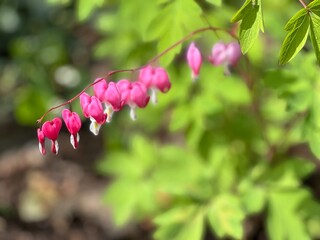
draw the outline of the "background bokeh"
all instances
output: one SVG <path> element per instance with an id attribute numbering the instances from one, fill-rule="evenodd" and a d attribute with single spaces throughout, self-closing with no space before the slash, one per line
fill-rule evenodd
<path id="1" fill-rule="evenodd" d="M 279 67 L 277 58 L 285 35 L 284 26 L 291 16 L 301 8 L 298 1 L 263 1 L 265 30 L 249 52 L 232 71 L 232 75 L 225 75 L 224 67 L 213 67 L 207 60 L 213 44 L 219 41 L 229 42 L 233 40 L 227 33 L 209 31 L 193 37 L 164 56 L 158 63 L 168 70 L 172 84 L 171 91 L 158 95 L 158 103 L 137 111 L 138 121 L 131 121 L 127 107 L 114 115 L 111 123 L 103 126 L 99 135 L 95 137 L 89 131 L 89 123 L 84 117 L 79 149 L 72 150 L 67 129 L 63 127 L 59 137 L 60 153 L 56 156 L 49 153 L 44 157 L 39 153 L 36 133 L 37 121 L 50 107 L 67 101 L 96 79 L 111 70 L 134 68 L 144 64 L 193 30 L 210 25 L 228 29 L 238 26 L 230 24 L 230 19 L 241 6 L 242 1 L 198 0 L 156 0 L 152 1 L 138 0 L 1 0 L 0 5 L 0 239 L 19 240 L 32 239 L 113 239 L 159 239 L 196 239 L 199 234 L 205 239 L 315 239 L 320 238 L 319 163 L 305 142 L 311 143 L 313 152 L 320 141 L 317 132 L 316 87 L 320 77 L 310 42 L 289 66 Z M 192 82 L 185 58 L 185 51 L 192 40 L 201 48 L 204 61 L 200 77 L 196 83 Z M 112 76 L 113 82 L 125 78 L 135 80 L 136 74 L 122 73 Z M 60 108 L 47 115 L 46 120 L 61 114 Z M 73 110 L 81 113 L 78 100 L 71 104 Z"/>

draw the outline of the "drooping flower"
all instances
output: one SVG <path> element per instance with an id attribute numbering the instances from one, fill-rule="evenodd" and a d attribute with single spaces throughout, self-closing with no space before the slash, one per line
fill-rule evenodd
<path id="1" fill-rule="evenodd" d="M 90 130 L 93 134 L 98 135 L 101 126 L 106 120 L 106 114 L 105 114 L 100 100 L 95 96 L 91 96 L 84 92 L 80 96 L 80 103 L 83 113 L 86 118 L 90 118 L 91 122 L 90 126 Z"/>
<path id="2" fill-rule="evenodd" d="M 113 113 L 113 112 L 121 110 L 124 104 L 122 100 L 121 94 L 116 84 L 117 83 L 111 82 L 107 83 L 105 79 L 99 78 L 94 81 L 97 82 L 94 86 L 94 91 L 95 95 L 101 102 L 105 104 L 105 111 L 103 111 L 107 114 L 107 118 L 106 121 L 110 123 Z"/>
<path id="3" fill-rule="evenodd" d="M 154 68 L 152 66 L 148 65 L 140 70 L 138 80 L 144 84 L 151 92 L 151 99 L 153 103 L 157 103 L 157 91 L 160 91 L 164 93 L 168 91 L 171 87 L 171 83 L 170 82 L 169 77 L 165 69 L 160 67 Z"/>
<path id="4" fill-rule="evenodd" d="M 209 60 L 212 64 L 216 66 L 219 65 L 224 65 L 235 66 L 239 60 L 241 56 L 241 50 L 240 46 L 238 42 L 231 42 L 227 44 L 220 42 L 218 42 L 213 46 L 211 56 L 209 56 Z"/>
<path id="5" fill-rule="evenodd" d="M 201 54 L 199 50 L 196 46 L 194 42 L 192 42 L 189 47 L 187 53 L 187 61 L 192 71 L 192 72 L 191 76 L 193 80 L 196 80 L 198 77 L 200 70 L 202 62 L 202 58 Z"/>
<path id="6" fill-rule="evenodd" d="M 96 96 L 102 103 L 105 97 L 105 92 L 108 87 L 108 85 L 105 79 L 101 78 L 97 78 L 94 82 L 96 83 L 93 86 L 95 96 Z"/>
<path id="7" fill-rule="evenodd" d="M 44 155 L 46 154 L 45 143 L 45 137 L 43 132 L 41 128 L 38 128 L 37 131 L 37 135 L 39 143 L 39 149 L 41 154 Z"/>
<path id="8" fill-rule="evenodd" d="M 78 133 L 81 127 L 81 121 L 79 116 L 76 112 L 72 112 L 68 109 L 64 109 L 62 112 L 62 117 L 65 123 L 67 128 L 71 135 L 70 136 L 70 142 L 75 150 L 78 146 L 78 145 L 80 138 L 79 133 Z"/>
<path id="9" fill-rule="evenodd" d="M 42 126 L 42 130 L 43 134 L 46 138 L 50 139 L 52 143 L 51 150 L 54 154 L 58 154 L 59 147 L 57 139 L 62 125 L 62 122 L 60 118 L 54 118 L 54 119 L 50 121 L 46 121 Z M 40 139 L 42 139 L 42 136 L 40 131 Z M 39 129 L 38 131 L 38 137 L 39 135 Z"/>
<path id="10" fill-rule="evenodd" d="M 227 47 L 226 44 L 222 43 L 223 42 L 218 42 L 213 46 L 211 56 L 209 56 L 209 60 L 212 64 L 216 66 L 224 64 L 227 60 L 227 50 L 226 52 Z"/>
<path id="11" fill-rule="evenodd" d="M 228 63 L 232 66 L 235 66 L 239 60 L 242 54 L 241 52 L 241 48 L 238 42 L 230 42 L 227 46 L 226 52 L 227 52 L 228 59 Z"/>
<path id="12" fill-rule="evenodd" d="M 141 82 L 135 82 L 131 83 L 131 82 L 125 79 L 123 79 L 116 83 L 119 90 L 121 93 L 123 103 L 128 105 L 130 108 L 130 116 L 134 121 L 136 118 L 135 109 L 136 107 L 143 108 L 148 104 L 149 100 L 150 97 L 148 95 L 146 86 Z"/>

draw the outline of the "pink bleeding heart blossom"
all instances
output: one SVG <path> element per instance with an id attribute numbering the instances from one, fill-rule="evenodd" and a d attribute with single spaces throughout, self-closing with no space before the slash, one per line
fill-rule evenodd
<path id="1" fill-rule="evenodd" d="M 228 61 L 231 66 L 235 66 L 238 62 L 242 54 L 241 52 L 241 48 L 238 42 L 232 42 L 227 45 L 227 50 L 226 50 L 228 58 Z"/>
<path id="2" fill-rule="evenodd" d="M 45 143 L 45 137 L 43 132 L 41 128 L 38 128 L 37 131 L 37 135 L 39 143 L 39 149 L 41 154 L 44 155 L 46 154 Z"/>
<path id="3" fill-rule="evenodd" d="M 232 42 L 228 44 L 222 43 L 223 42 L 218 42 L 213 46 L 211 56 L 209 56 L 209 60 L 212 64 L 216 66 L 219 65 L 224 65 L 235 66 L 239 60 L 242 54 L 241 53 L 240 45 L 236 42 Z"/>
<path id="4" fill-rule="evenodd" d="M 62 112 L 62 117 L 65 123 L 67 128 L 71 135 L 70 136 L 70 141 L 74 149 L 75 149 L 79 146 L 78 145 L 80 138 L 79 133 L 78 133 L 81 127 L 81 121 L 79 116 L 76 112 L 72 112 L 68 109 L 64 109 Z"/>
<path id="5" fill-rule="evenodd" d="M 59 118 L 54 118 L 53 120 L 45 122 L 42 127 L 42 131 L 44 136 L 52 141 L 51 151 L 55 154 L 58 154 L 59 146 L 57 140 L 62 124 L 62 120 Z M 42 137 L 40 132 L 40 138 L 42 141 Z"/>
<path id="6" fill-rule="evenodd" d="M 101 126 L 106 120 L 106 115 L 104 112 L 101 101 L 95 96 L 91 96 L 84 92 L 80 96 L 80 103 L 83 113 L 86 118 L 90 118 L 91 122 L 90 127 L 90 131 L 96 135 L 98 135 Z"/>
<path id="7" fill-rule="evenodd" d="M 97 78 L 94 82 L 96 83 L 93 86 L 94 91 L 94 95 L 102 102 L 103 102 L 105 97 L 105 93 L 108 87 L 108 85 L 105 79 L 101 78 Z"/>
<path id="8" fill-rule="evenodd" d="M 147 105 L 149 101 L 149 97 L 147 92 L 147 88 L 143 83 L 139 82 L 135 82 L 131 83 L 131 82 L 125 79 L 123 79 L 116 83 L 119 90 L 121 93 L 123 103 L 128 105 L 130 108 L 130 116 L 134 121 L 136 118 L 135 109 L 136 107 L 143 108 Z"/>
<path id="9" fill-rule="evenodd" d="M 191 75 L 193 80 L 196 80 L 198 77 L 202 63 L 202 58 L 201 54 L 199 50 L 196 46 L 194 42 L 192 42 L 189 47 L 187 53 L 187 61 L 192 71 L 192 73 Z"/>
<path id="10" fill-rule="evenodd" d="M 98 82 L 94 85 L 94 89 L 95 95 L 101 102 L 105 104 L 105 112 L 107 115 L 107 122 L 110 122 L 114 111 L 120 111 L 123 107 L 124 103 L 122 99 L 121 94 L 115 82 L 109 82 L 109 84 L 107 84 L 106 80 L 100 78 L 95 81 Z"/>
<path id="11" fill-rule="evenodd" d="M 140 70 L 138 80 L 142 83 L 149 89 L 151 90 L 151 99 L 153 103 L 157 103 L 157 92 L 158 90 L 164 93 L 170 90 L 171 86 L 171 85 L 167 71 L 163 68 L 159 67 L 155 68 L 149 65 Z"/>

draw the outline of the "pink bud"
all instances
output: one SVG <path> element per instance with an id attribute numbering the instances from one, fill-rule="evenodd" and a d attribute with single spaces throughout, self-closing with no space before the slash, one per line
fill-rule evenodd
<path id="1" fill-rule="evenodd" d="M 91 122 L 90 129 L 95 135 L 97 135 L 102 124 L 105 123 L 106 119 L 106 114 L 104 114 L 103 108 L 101 103 L 99 99 L 97 97 L 88 95 L 87 93 L 82 93 L 80 96 L 80 104 L 83 111 L 83 113 L 86 118 L 90 118 Z"/>
<path id="2" fill-rule="evenodd" d="M 228 44 L 226 44 L 219 42 L 214 45 L 212 49 L 212 53 L 209 57 L 209 61 L 214 65 L 223 65 L 223 64 L 227 66 L 235 66 L 239 60 L 241 56 L 241 50 L 240 46 L 238 42 L 232 42 Z"/>
<path id="3" fill-rule="evenodd" d="M 209 60 L 213 65 L 218 66 L 216 65 L 221 65 L 225 63 L 227 59 L 227 53 L 226 51 L 227 47 L 224 43 L 220 42 L 219 42 L 215 44 L 212 49 L 212 53 L 210 57 L 209 55 Z"/>
<path id="4" fill-rule="evenodd" d="M 38 127 L 37 132 L 37 133 L 39 144 L 39 149 L 41 154 L 44 155 L 46 154 L 45 143 L 45 137 L 43 132 L 40 127 L 39 129 Z"/>
<path id="5" fill-rule="evenodd" d="M 54 118 L 53 120 L 45 122 L 42 127 L 42 131 L 45 137 L 46 137 L 52 141 L 52 145 L 51 150 L 54 154 L 57 154 L 59 149 L 57 139 L 61 128 L 62 122 L 60 118 Z"/>
<path id="6" fill-rule="evenodd" d="M 226 53 L 228 57 L 228 63 L 233 66 L 235 66 L 239 60 L 241 56 L 242 55 L 240 46 L 238 42 L 232 42 L 227 45 Z"/>
<path id="7" fill-rule="evenodd" d="M 71 135 L 70 136 L 70 141 L 72 145 L 74 148 L 75 149 L 77 148 L 78 144 L 80 138 L 78 133 L 81 127 L 81 121 L 79 116 L 76 112 L 72 112 L 68 109 L 64 109 L 62 112 L 62 117 L 65 123 L 67 128 Z"/>
<path id="8" fill-rule="evenodd" d="M 190 67 L 192 71 L 192 78 L 193 80 L 197 79 L 199 74 L 202 62 L 202 59 L 201 54 L 199 50 L 195 45 L 194 42 L 192 42 L 189 47 L 187 53 L 187 60 Z"/>
<path id="9" fill-rule="evenodd" d="M 97 78 L 94 82 L 96 82 L 93 86 L 95 96 L 102 102 L 103 102 L 105 97 L 105 93 L 107 89 L 108 85 L 105 79 L 101 78 Z"/>

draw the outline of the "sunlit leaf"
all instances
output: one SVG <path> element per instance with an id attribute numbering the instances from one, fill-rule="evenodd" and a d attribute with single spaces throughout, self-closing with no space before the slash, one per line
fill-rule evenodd
<path id="1" fill-rule="evenodd" d="M 320 64 L 320 18 L 318 15 L 311 13 L 310 15 L 311 19 L 310 24 L 310 34 L 312 42 L 313 47 L 317 58 L 318 64 Z"/>
<path id="2" fill-rule="evenodd" d="M 97 8 L 102 6 L 104 2 L 104 0 L 89 0 L 91 1 L 85 0 L 77 0 L 77 15 L 79 20 L 82 21 L 83 21 L 88 18 L 93 11 L 94 10 Z"/>
<path id="3" fill-rule="evenodd" d="M 280 64 L 284 64 L 288 62 L 294 58 L 298 52 L 302 49 L 306 42 L 308 34 L 310 21 L 309 17 L 307 14 L 307 10 L 305 10 L 305 14 L 303 14 L 287 27 L 287 28 L 291 29 L 290 30 L 285 39 L 282 45 L 280 52 L 279 62 Z"/>
<path id="4" fill-rule="evenodd" d="M 264 28 L 262 15 L 261 0 L 254 1 L 250 0 L 246 0 L 246 1 L 240 9 L 231 20 L 232 22 L 236 22 L 241 20 L 239 38 L 240 38 L 240 42 L 241 48 L 243 54 L 247 53 L 254 43 L 258 37 L 259 33 L 260 30 L 264 32 Z"/>
<path id="5" fill-rule="evenodd" d="M 238 198 L 234 196 L 230 195 L 220 195 L 211 203 L 210 208 L 208 212 L 208 217 L 210 225 L 214 231 L 220 238 L 229 236 L 233 237 L 237 239 L 242 239 L 244 231 L 243 230 L 242 222 L 245 216 L 240 204 L 240 202 Z"/>
<path id="6" fill-rule="evenodd" d="M 207 2 L 212 4 L 216 6 L 221 6 L 222 2 L 222 0 L 206 0 Z"/>

